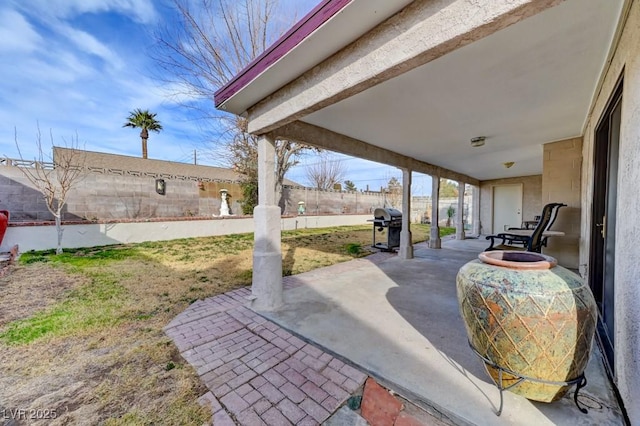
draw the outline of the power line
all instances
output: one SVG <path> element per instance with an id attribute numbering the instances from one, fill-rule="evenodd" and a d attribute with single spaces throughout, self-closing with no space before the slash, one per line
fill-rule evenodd
<path id="1" fill-rule="evenodd" d="M 192 162 L 193 158 L 191 154 L 187 154 L 185 155 L 184 155 L 178 159 L 172 160 L 174 162 L 183 163 Z"/>

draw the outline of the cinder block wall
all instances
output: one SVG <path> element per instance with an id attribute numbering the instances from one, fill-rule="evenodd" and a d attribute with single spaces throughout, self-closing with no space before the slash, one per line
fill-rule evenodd
<path id="1" fill-rule="evenodd" d="M 230 169 L 186 164 L 101 153 L 83 151 L 84 162 L 89 171 L 70 193 L 63 214 L 63 220 L 124 219 L 137 219 L 170 217 L 211 216 L 219 215 L 221 202 L 220 189 L 228 189 L 231 214 L 242 215 L 241 203 L 242 191 L 238 181 L 240 177 Z M 283 188 L 285 214 L 296 215 L 299 201 L 305 202 L 307 215 L 339 214 L 373 214 L 374 209 L 380 207 L 394 207 L 401 210 L 401 197 L 377 192 L 359 192 L 325 191 L 291 185 L 289 180 Z M 17 166 L 0 166 L 0 209 L 10 210 L 12 222 L 53 220 L 39 191 L 35 189 Z M 413 222 L 418 222 L 426 212 L 430 218 L 431 197 L 414 197 L 411 214 Z M 166 195 L 156 194 L 155 182 L 158 177 L 164 179 L 166 184 Z M 447 200 L 441 200 L 441 219 L 446 219 Z M 66 148 L 54 148 L 54 154 L 62 155 Z M 457 205 L 457 199 L 450 202 Z"/>
<path id="2" fill-rule="evenodd" d="M 219 216 L 221 202 L 220 189 L 228 189 L 231 214 L 242 215 L 241 203 L 242 193 L 239 183 L 230 182 L 206 182 L 165 177 L 166 195 L 155 193 L 155 177 L 94 173 L 88 173 L 70 193 L 63 214 L 63 220 L 126 219 L 202 216 Z M 391 206 L 384 194 L 355 192 L 323 191 L 308 188 L 285 186 L 283 190 L 286 203 L 285 214 L 297 214 L 298 202 L 305 201 L 307 215 L 324 214 L 372 214 L 376 207 Z M 42 194 L 31 184 L 17 167 L 0 167 L 0 208 L 11 211 L 11 221 L 45 221 L 54 219 L 46 207 Z"/>
<path id="3" fill-rule="evenodd" d="M 88 173 L 74 188 L 70 193 L 63 212 L 63 220 L 122 219 L 130 219 L 166 217 L 208 216 L 219 212 L 220 202 L 220 194 L 215 198 L 200 195 L 197 182 L 188 180 L 166 179 L 166 195 L 160 195 L 155 192 L 155 178 Z M 47 208 L 42 194 L 34 187 L 17 167 L 0 167 L 0 208 L 10 210 L 11 222 L 28 221 L 41 221 L 54 220 Z M 239 208 L 232 201 L 231 208 Z"/>
<path id="4" fill-rule="evenodd" d="M 542 175 L 527 176 L 483 181 L 480 184 L 480 216 L 481 226 L 480 233 L 486 235 L 494 233 L 492 229 L 492 219 L 493 187 L 498 185 L 523 184 L 523 209 L 522 216 L 523 220 L 533 220 L 535 215 L 540 215 L 543 207 L 542 198 Z"/>
<path id="5" fill-rule="evenodd" d="M 429 220 L 430 222 L 432 216 L 431 211 L 432 208 L 431 203 L 431 196 L 413 196 L 411 203 L 411 221 L 415 223 L 420 223 L 424 220 Z"/>
<path id="6" fill-rule="evenodd" d="M 143 218 L 192 216 L 199 215 L 200 204 L 197 189 L 197 182 L 165 179 L 166 191 L 165 196 L 155 192 L 155 178 L 94 174 L 88 174 L 69 196 L 67 203 L 67 214 L 86 219 L 136 219 Z"/>
<path id="7" fill-rule="evenodd" d="M 238 182 L 239 176 L 230 169 L 186 164 L 91 152 L 85 152 L 85 165 L 88 171 L 69 194 L 63 213 L 63 220 L 124 219 L 137 219 L 170 217 L 211 216 L 219 215 L 221 202 L 220 189 L 228 189 L 231 214 L 242 215 L 241 203 L 242 191 Z M 378 207 L 390 206 L 388 195 L 377 192 L 356 192 L 322 191 L 308 188 L 285 185 L 283 192 L 286 203 L 285 214 L 297 214 L 299 200 L 305 202 L 308 214 L 368 214 Z M 29 181 L 18 167 L 9 165 L 0 167 L 0 209 L 10 210 L 12 222 L 54 220 L 47 208 L 42 195 Z M 166 184 L 166 195 L 156 194 L 155 182 L 158 177 L 164 179 Z M 63 151 L 66 148 L 55 148 L 53 153 Z"/>
<path id="8" fill-rule="evenodd" d="M 52 216 L 49 212 L 44 201 L 41 193 L 36 189 L 31 184 L 21 171 L 15 167 L 0 167 L 0 209 L 7 210 L 10 212 L 10 221 L 38 221 L 53 220 Z M 70 219 L 80 219 L 76 216 L 70 216 L 64 215 Z"/>
<path id="9" fill-rule="evenodd" d="M 581 216 L 581 182 L 582 160 L 582 137 L 544 144 L 542 186 L 542 198 L 543 204 L 554 202 L 562 202 L 568 206 L 561 208 L 552 229 L 564 232 L 566 236 L 549 238 L 548 246 L 544 249 L 544 253 L 557 258 L 560 264 L 567 267 L 578 269 L 579 263 L 580 222 Z"/>
<path id="10" fill-rule="evenodd" d="M 310 215 L 323 214 L 373 214 L 374 209 L 380 207 L 391 207 L 390 201 L 384 194 L 377 192 L 360 192 L 322 191 L 310 188 L 285 186 L 283 190 L 285 201 L 285 214 L 297 214 L 298 202 L 303 201 L 306 207 L 306 214 Z"/>

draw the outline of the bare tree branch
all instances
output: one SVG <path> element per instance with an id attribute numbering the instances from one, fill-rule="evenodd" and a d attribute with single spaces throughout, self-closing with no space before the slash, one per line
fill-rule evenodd
<path id="1" fill-rule="evenodd" d="M 245 177 L 245 182 L 257 183 L 257 138 L 247 133 L 247 120 L 214 109 L 211 102 L 216 91 L 229 81 L 258 56 L 288 28 L 292 22 L 275 18 L 278 13 L 278 0 L 173 0 L 179 19 L 177 23 L 159 30 L 156 35 L 156 48 L 152 56 L 163 71 L 166 79 L 183 94 L 193 95 L 194 100 L 185 104 L 190 107 L 199 109 L 203 117 L 209 120 L 216 128 L 214 147 L 225 146 L 227 154 L 223 156 L 226 162 Z M 296 143 L 276 140 L 277 164 L 276 188 L 280 193 L 285 174 L 296 162 L 297 155 L 310 147 Z M 206 104 L 204 111 L 197 105 Z M 207 99 L 206 103 L 197 101 Z"/>
<path id="2" fill-rule="evenodd" d="M 401 208 L 402 196 L 402 183 L 395 177 L 391 177 L 388 183 L 386 188 L 384 188 L 385 195 L 387 200 L 391 207 L 396 208 Z"/>
<path id="3" fill-rule="evenodd" d="M 344 179 L 346 172 L 346 168 L 343 162 L 339 160 L 333 160 L 326 155 L 319 156 L 319 161 L 311 164 L 306 167 L 306 176 L 308 180 L 315 188 L 325 190 L 332 189 L 335 185 L 340 183 Z"/>
<path id="4" fill-rule="evenodd" d="M 38 125 L 35 144 L 38 154 L 34 161 L 34 167 L 19 167 L 19 169 L 35 188 L 42 193 L 48 210 L 54 216 L 58 238 L 56 252 L 58 254 L 62 253 L 62 243 L 63 229 L 61 225 L 62 213 L 70 192 L 75 186 L 86 174 L 85 163 L 86 159 L 85 152 L 78 149 L 79 145 L 77 133 L 69 143 L 63 140 L 67 149 L 58 149 L 53 157 L 46 156 L 42 143 L 41 131 Z M 14 129 L 14 139 L 20 159 L 25 161 L 20 148 L 16 129 Z M 54 141 L 52 132 L 50 132 L 51 145 L 54 149 Z"/>

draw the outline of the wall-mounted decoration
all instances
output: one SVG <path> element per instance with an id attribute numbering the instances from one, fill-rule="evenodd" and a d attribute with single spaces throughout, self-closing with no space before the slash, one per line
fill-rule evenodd
<path id="1" fill-rule="evenodd" d="M 166 184 L 164 179 L 156 179 L 155 182 L 155 189 L 157 193 L 161 195 L 165 195 L 166 193 Z"/>

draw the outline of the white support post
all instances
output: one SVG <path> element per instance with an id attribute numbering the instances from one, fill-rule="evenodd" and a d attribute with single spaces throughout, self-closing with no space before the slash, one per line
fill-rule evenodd
<path id="1" fill-rule="evenodd" d="M 399 257 L 402 259 L 413 259 L 413 254 L 412 235 L 410 227 L 411 220 L 411 189 L 412 177 L 410 169 L 402 168 L 403 178 L 402 177 L 403 187 L 402 210 L 402 228 L 400 236 L 400 240 Z"/>
<path id="2" fill-rule="evenodd" d="M 432 214 L 431 221 L 430 234 L 429 247 L 435 249 L 441 249 L 441 241 L 439 233 L 439 228 L 438 224 L 439 218 L 439 200 L 440 178 L 439 176 L 432 176 Z"/>
<path id="3" fill-rule="evenodd" d="M 255 225 L 254 242 L 252 290 L 252 308 L 265 311 L 273 311 L 279 309 L 283 303 L 282 266 L 281 239 L 281 210 L 277 203 L 277 196 L 275 188 L 275 142 L 271 137 L 263 135 L 258 139 L 258 191 L 259 197 L 258 204 L 254 209 L 254 219 Z"/>
<path id="4" fill-rule="evenodd" d="M 456 240 L 465 240 L 464 219 L 464 204 L 465 186 L 465 182 L 462 181 L 458 181 L 458 201 L 456 221 Z"/>
<path id="5" fill-rule="evenodd" d="M 474 236 L 478 237 L 481 233 L 480 210 L 480 186 L 473 186 L 472 193 L 472 213 L 473 221 L 472 219 L 473 226 L 472 228 Z"/>

